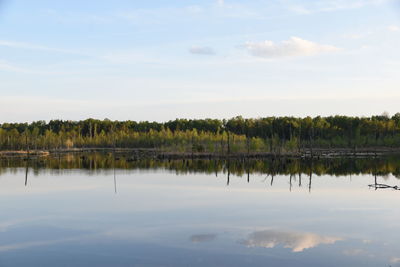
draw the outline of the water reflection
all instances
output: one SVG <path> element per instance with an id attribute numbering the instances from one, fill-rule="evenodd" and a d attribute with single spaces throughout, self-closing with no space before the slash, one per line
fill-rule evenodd
<path id="1" fill-rule="evenodd" d="M 322 236 L 312 233 L 293 232 L 287 231 L 263 230 L 265 231 L 257 231 L 250 234 L 247 239 L 241 242 L 243 244 L 249 247 L 256 247 L 273 248 L 279 245 L 283 246 L 285 248 L 290 248 L 294 252 L 301 252 L 306 249 L 312 248 L 318 246 L 322 244 L 333 244 L 338 241 L 342 240 L 342 238 L 336 237 Z"/>
<path id="2" fill-rule="evenodd" d="M 311 185 L 312 175 L 332 175 L 337 176 L 350 175 L 371 174 L 384 177 L 388 175 L 392 175 L 400 179 L 400 156 L 394 156 L 378 158 L 342 158 L 313 160 L 289 158 L 257 160 L 210 160 L 200 159 L 168 160 L 146 159 L 139 160 L 126 154 L 116 155 L 112 153 L 84 153 L 82 154 L 69 154 L 54 156 L 43 158 L 31 158 L 27 160 L 19 158 L 4 158 L 0 159 L 0 175 L 11 168 L 31 167 L 36 175 L 42 170 L 52 170 L 54 175 L 63 170 L 71 170 L 75 169 L 86 170 L 93 174 L 105 171 L 118 169 L 133 170 L 140 170 L 159 169 L 173 171 L 178 174 L 197 173 L 201 173 L 214 174 L 223 173 L 227 174 L 229 185 L 229 179 L 231 175 L 242 176 L 246 176 L 249 182 L 251 174 L 265 174 L 271 176 L 271 184 L 275 176 L 280 175 L 286 175 L 294 178 L 298 175 L 300 187 L 301 185 L 301 175 L 307 175 L 310 179 L 309 187 Z"/>
<path id="3" fill-rule="evenodd" d="M 347 249 L 349 250 L 344 250 L 343 253 L 344 255 L 351 256 L 356 256 L 368 254 L 367 253 L 365 250 L 361 249 Z"/>
<path id="4" fill-rule="evenodd" d="M 1 240 L 0 243 L 0 253 L 15 250 L 24 250 L 36 247 L 42 247 L 51 246 L 62 243 L 80 241 L 93 235 L 90 232 L 77 230 L 66 229 L 57 227 L 41 226 L 35 226 L 25 227 L 21 226 L 21 223 L 27 223 L 27 221 L 23 222 L 17 222 L 14 224 L 3 229 L 0 233 Z M 39 220 L 33 220 L 34 222 Z"/>
<path id="5" fill-rule="evenodd" d="M 400 257 L 394 257 L 391 259 L 391 263 L 396 263 L 394 264 L 400 263 Z"/>
<path id="6" fill-rule="evenodd" d="M 117 170 L 134 170 L 141 171 L 152 170 L 169 171 L 181 175 L 193 173 L 215 174 L 216 178 L 221 172 L 226 178 L 226 185 L 230 186 L 232 174 L 240 177 L 247 176 L 247 183 L 250 183 L 251 175 L 265 175 L 264 183 L 270 178 L 269 185 L 273 186 L 275 177 L 279 175 L 288 176 L 288 188 L 291 193 L 295 182 L 299 188 L 303 186 L 302 174 L 307 176 L 307 189 L 311 193 L 314 175 L 348 176 L 369 174 L 375 177 L 374 183 L 368 186 L 375 189 L 389 189 L 400 190 L 397 184 L 378 183 L 377 176 L 386 180 L 390 174 L 400 180 L 400 156 L 396 156 L 377 158 L 346 158 L 324 159 L 315 160 L 286 158 L 276 159 L 254 160 L 196 160 L 186 159 L 182 160 L 132 159 L 128 154 L 104 153 L 84 153 L 82 154 L 67 154 L 42 158 L 6 158 L 0 159 L 0 175 L 8 172 L 12 172 L 21 167 L 25 167 L 25 176 L 24 185 L 27 186 L 29 170 L 32 169 L 35 176 L 43 172 L 49 172 L 53 175 L 58 175 L 71 170 L 87 171 L 89 175 L 112 172 L 114 181 L 114 193 L 117 194 Z"/>
<path id="7" fill-rule="evenodd" d="M 215 240 L 217 236 L 216 234 L 200 234 L 196 235 L 192 235 L 190 238 L 190 241 L 194 243 L 210 242 L 211 241 Z"/>
<path id="8" fill-rule="evenodd" d="M 25 175 L 25 186 L 27 186 L 28 180 L 29 165 L 29 159 L 30 158 L 26 159 Z"/>
<path id="9" fill-rule="evenodd" d="M 46 158 L 14 159 L 1 159 L 0 165 L 0 266 L 57 266 L 61 259 L 68 261 L 73 266 L 263 266 L 335 266 L 399 266 L 399 192 L 392 190 L 368 190 L 368 184 L 398 184 L 399 158 L 393 157 L 370 159 L 324 159 L 313 161 L 297 159 L 243 160 L 132 160 L 129 155 L 96 154 L 72 154 Z M 351 179 L 344 177 L 352 174 Z M 18 257 L 23 252 L 25 257 Z"/>

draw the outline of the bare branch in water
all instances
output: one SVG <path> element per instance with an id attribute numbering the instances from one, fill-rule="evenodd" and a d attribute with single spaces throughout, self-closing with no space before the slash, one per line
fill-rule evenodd
<path id="1" fill-rule="evenodd" d="M 368 186 L 371 188 L 375 188 L 375 190 L 380 189 L 389 189 L 400 190 L 400 187 L 396 186 L 392 186 L 384 184 L 372 184 Z"/>

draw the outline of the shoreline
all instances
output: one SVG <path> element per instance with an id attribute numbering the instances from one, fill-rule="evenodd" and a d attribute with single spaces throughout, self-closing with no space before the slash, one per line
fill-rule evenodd
<path id="1" fill-rule="evenodd" d="M 328 158 L 353 157 L 366 158 L 376 157 L 396 154 L 400 154 L 400 147 L 393 148 L 387 147 L 376 147 L 372 148 L 361 148 L 357 149 L 343 148 L 314 148 L 312 149 L 306 148 L 299 151 L 285 152 L 234 152 L 230 153 L 190 152 L 172 152 L 162 151 L 158 149 L 146 148 L 85 148 L 63 149 L 41 150 L 30 150 L 0 151 L 0 158 L 8 158 L 45 157 L 55 155 L 74 153 L 93 153 L 97 152 L 110 153 L 126 153 L 131 155 L 132 159 L 150 158 L 161 159 L 189 159 L 193 158 L 198 159 L 216 159 L 223 158 L 246 159 L 256 158 L 260 159 L 265 158 Z"/>

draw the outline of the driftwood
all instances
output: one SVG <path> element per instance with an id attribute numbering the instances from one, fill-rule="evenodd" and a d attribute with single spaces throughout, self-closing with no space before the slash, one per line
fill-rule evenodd
<path id="1" fill-rule="evenodd" d="M 367 185 L 371 188 L 375 188 L 375 190 L 380 189 L 389 189 L 400 190 L 400 187 L 396 186 L 392 186 L 384 184 L 380 184 L 376 183 L 377 184 L 373 184 Z"/>

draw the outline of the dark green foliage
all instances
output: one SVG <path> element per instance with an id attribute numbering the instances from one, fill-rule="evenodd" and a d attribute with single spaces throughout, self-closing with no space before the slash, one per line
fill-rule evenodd
<path id="1" fill-rule="evenodd" d="M 400 147 L 400 113 L 390 118 L 384 115 L 365 118 L 340 116 L 307 118 L 284 117 L 272 117 L 253 119 L 245 119 L 240 116 L 227 120 L 208 119 L 198 120 L 177 119 L 163 123 L 155 122 L 116 121 L 88 119 L 83 121 L 71 121 L 53 120 L 49 122 L 39 121 L 31 123 L 3 123 L 0 127 L 0 150 L 36 149 L 51 149 L 66 148 L 99 147 L 156 148 L 173 151 L 212 152 L 226 152 L 228 148 L 228 132 L 229 134 L 229 147 L 234 152 L 257 151 L 268 151 L 273 152 L 296 151 L 302 148 L 341 148 L 396 147 Z"/>

